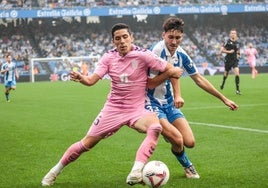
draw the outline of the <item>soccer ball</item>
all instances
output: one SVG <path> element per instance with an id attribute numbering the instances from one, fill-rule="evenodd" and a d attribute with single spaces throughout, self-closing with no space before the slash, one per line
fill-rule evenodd
<path id="1" fill-rule="evenodd" d="M 166 164 L 161 161 L 154 160 L 149 162 L 144 166 L 142 173 L 143 182 L 147 185 L 152 188 L 158 188 L 164 185 L 168 182 L 170 173 L 169 174 L 169 170 Z"/>

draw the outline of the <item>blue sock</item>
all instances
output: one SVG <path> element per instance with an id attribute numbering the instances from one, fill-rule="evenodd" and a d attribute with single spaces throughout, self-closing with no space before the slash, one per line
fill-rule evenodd
<path id="1" fill-rule="evenodd" d="M 172 149 L 172 152 L 175 156 L 179 162 L 183 167 L 188 167 L 192 165 L 192 164 L 187 155 L 185 151 L 184 152 L 184 148 L 183 151 L 179 153 L 178 152 L 174 152 Z"/>
<path id="2" fill-rule="evenodd" d="M 9 93 L 5 93 L 6 99 L 7 100 L 9 100 Z"/>

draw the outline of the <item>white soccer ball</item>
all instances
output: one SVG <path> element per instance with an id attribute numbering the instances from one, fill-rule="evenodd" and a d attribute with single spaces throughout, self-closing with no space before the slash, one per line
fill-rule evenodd
<path id="1" fill-rule="evenodd" d="M 149 162 L 144 166 L 142 173 L 143 178 L 143 182 L 147 185 L 152 188 L 158 188 L 164 185 L 168 182 L 170 173 L 169 174 L 169 170 L 166 164 L 161 161 L 154 160 Z"/>

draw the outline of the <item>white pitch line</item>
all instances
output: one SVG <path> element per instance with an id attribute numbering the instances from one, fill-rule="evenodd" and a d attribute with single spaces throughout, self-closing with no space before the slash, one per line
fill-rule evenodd
<path id="1" fill-rule="evenodd" d="M 228 129 L 239 130 L 247 131 L 251 132 L 266 133 L 268 134 L 268 130 L 253 129 L 249 128 L 245 128 L 239 127 L 229 126 L 214 124 L 203 123 L 197 122 L 188 122 L 191 124 L 202 125 L 212 127 L 216 127 Z"/>

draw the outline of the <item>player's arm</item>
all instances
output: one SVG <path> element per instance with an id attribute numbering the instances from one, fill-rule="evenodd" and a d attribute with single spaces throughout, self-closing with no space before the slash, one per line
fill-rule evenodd
<path id="1" fill-rule="evenodd" d="M 241 54 L 240 49 L 237 49 L 237 59 L 240 59 L 241 58 Z"/>
<path id="2" fill-rule="evenodd" d="M 9 70 L 8 66 L 6 69 L 3 67 L 2 66 L 0 73 L 3 74 L 8 71 L 9 71 Z"/>
<path id="3" fill-rule="evenodd" d="M 181 79 L 170 78 L 171 83 L 172 85 L 174 97 L 174 106 L 177 108 L 181 108 L 184 104 L 184 100 L 181 96 L 180 80 Z"/>
<path id="4" fill-rule="evenodd" d="M 234 53 L 234 49 L 228 50 L 224 47 L 221 48 L 221 53 L 225 53 L 230 54 Z"/>
<path id="5" fill-rule="evenodd" d="M 230 100 L 227 98 L 214 87 L 207 79 L 198 73 L 198 74 L 191 75 L 191 77 L 198 86 L 208 93 L 209 93 L 214 96 L 221 100 L 222 102 L 232 110 L 236 110 L 238 109 L 238 105 L 234 102 Z"/>
<path id="6" fill-rule="evenodd" d="M 70 75 L 70 79 L 73 81 L 82 83 L 84 85 L 91 86 L 98 82 L 98 80 L 102 79 L 95 73 L 92 74 L 88 76 L 84 75 L 80 74 L 82 73 L 76 72 L 71 72 Z"/>
<path id="7" fill-rule="evenodd" d="M 166 79 L 171 78 L 177 79 L 180 78 L 183 72 L 183 70 L 181 68 L 177 67 L 175 67 L 169 63 L 167 63 L 167 65 L 165 69 L 161 74 L 156 76 L 153 78 L 148 78 L 147 87 L 150 89 L 152 89 L 156 87 L 165 81 Z"/>
<path id="8" fill-rule="evenodd" d="M 15 69 L 15 73 L 16 79 L 19 79 L 19 73 L 16 67 Z"/>

